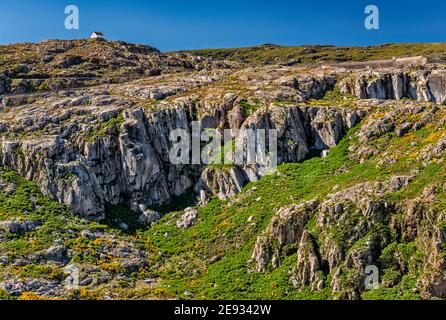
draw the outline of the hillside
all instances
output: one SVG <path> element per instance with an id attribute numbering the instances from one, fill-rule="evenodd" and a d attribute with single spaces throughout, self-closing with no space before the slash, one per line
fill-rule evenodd
<path id="1" fill-rule="evenodd" d="M 137 78 L 155 76 L 165 73 L 171 73 L 207 69 L 216 66 L 225 67 L 225 64 L 211 63 L 209 59 L 183 54 L 172 53 L 168 54 L 161 53 L 158 49 L 144 45 L 132 44 L 121 41 L 107 41 L 89 39 L 85 40 L 50 40 L 36 44 L 28 43 L 0 46 L 0 76 L 0 94 L 7 93 L 20 94 L 34 92 L 42 92 L 79 87 L 98 85 L 104 83 L 118 83 Z"/>
<path id="2" fill-rule="evenodd" d="M 374 46 L 360 47 L 353 47 L 318 45 L 292 46 L 281 46 L 272 44 L 268 44 L 251 47 L 239 48 L 217 49 L 189 50 L 184 52 L 199 56 L 221 60 L 225 60 L 255 65 L 270 64 L 283 64 L 296 65 L 300 64 L 353 62 L 392 59 L 395 57 L 402 57 L 425 56 L 439 59 L 446 60 L 446 43 L 437 43 L 435 44 L 387 44 Z"/>
<path id="3" fill-rule="evenodd" d="M 228 49 L 206 53 L 161 53 L 152 47 L 114 42 L 83 40 L 0 46 L 0 154 L 0 299 L 437 299 L 446 299 L 446 66 L 439 62 L 420 63 L 416 60 L 396 66 L 374 68 L 340 65 L 307 64 L 309 52 L 302 56 L 298 48 L 262 46 L 257 49 Z M 194 121 L 200 124 L 204 131 L 251 128 L 277 131 L 277 171 L 262 163 L 173 163 L 170 153 L 176 141 L 169 136 L 178 128 L 192 134 Z M 371 48 L 366 56 L 359 48 L 337 48 L 352 61 L 423 55 L 444 57 L 443 44 L 418 46 L 390 45 Z M 52 81 L 89 74 L 88 82 L 51 87 Z M 372 266 L 380 273 L 373 289 L 368 287 L 366 270 Z M 78 271 L 78 287 L 67 286 L 66 280 L 73 268 Z M 334 47 L 315 47 L 319 55 L 338 55 Z M 60 62 L 75 56 L 81 56 L 83 62 L 61 66 Z M 213 159 L 227 158 L 227 145 L 222 145 Z M 236 133 L 230 140 L 229 149 L 246 138 Z M 61 48 L 50 54 L 52 58 L 42 62 L 51 48 Z M 231 61 L 218 61 L 232 50 Z M 300 56 L 302 64 L 286 63 Z M 19 84 L 27 82 L 25 91 Z"/>

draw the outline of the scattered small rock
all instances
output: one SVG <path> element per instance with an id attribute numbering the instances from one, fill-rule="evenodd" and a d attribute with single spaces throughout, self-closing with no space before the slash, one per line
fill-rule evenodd
<path id="1" fill-rule="evenodd" d="M 155 211 L 149 210 L 145 210 L 139 217 L 139 222 L 145 225 L 150 226 L 151 226 L 162 217 L 161 214 Z"/>
<path id="2" fill-rule="evenodd" d="M 198 212 L 196 209 L 192 208 L 186 208 L 184 211 L 184 213 L 180 219 L 176 222 L 177 227 L 184 230 L 190 227 L 196 223 L 196 219 L 198 214 Z"/>

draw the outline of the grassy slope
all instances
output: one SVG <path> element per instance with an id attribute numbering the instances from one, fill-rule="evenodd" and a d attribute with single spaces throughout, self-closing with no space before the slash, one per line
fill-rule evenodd
<path id="1" fill-rule="evenodd" d="M 254 64 L 288 63 L 299 59 L 303 63 L 327 62 L 360 61 L 390 59 L 394 57 L 419 56 L 420 55 L 431 56 L 446 59 L 446 43 L 440 43 L 436 44 L 389 44 L 366 47 L 346 47 L 324 46 L 286 46 L 266 45 L 251 47 L 239 48 L 217 49 L 190 50 L 186 52 L 198 55 L 239 62 L 241 61 Z"/>
<path id="2" fill-rule="evenodd" d="M 350 144 L 355 142 L 354 128 L 326 158 L 315 158 L 299 163 L 281 165 L 278 169 L 281 174 L 268 176 L 245 187 L 245 191 L 229 202 L 214 199 L 206 206 L 200 209 L 198 224 L 184 231 L 174 225 L 181 212 L 169 212 L 151 229 L 144 229 L 136 224 L 132 225 L 133 232 L 124 236 L 117 227 L 85 222 L 71 216 L 64 207 L 41 195 L 34 184 L 9 171 L 2 172 L 2 178 L 16 182 L 19 186 L 12 196 L 0 196 L 0 220 L 22 217 L 43 220 L 44 226 L 36 231 L 20 236 L 13 236 L 0 245 L 0 254 L 25 255 L 50 246 L 53 240 L 74 229 L 81 230 L 86 228 L 110 230 L 133 242 L 140 244 L 149 252 L 152 260 L 148 268 L 134 275 L 135 280 L 150 276 L 160 279 L 159 285 L 150 290 L 139 291 L 131 287 L 116 289 L 122 298 L 156 298 L 219 299 L 327 299 L 331 298 L 328 278 L 326 289 L 316 293 L 309 290 L 298 291 L 289 284 L 289 271 L 296 262 L 296 254 L 287 257 L 280 268 L 261 274 L 248 272 L 247 262 L 251 255 L 256 237 L 266 228 L 272 215 L 281 207 L 290 203 L 315 198 L 321 198 L 332 191 L 334 187 L 341 189 L 360 182 L 381 180 L 391 175 L 406 174 L 415 168 L 421 170 L 421 174 L 405 190 L 391 195 L 394 202 L 417 196 L 429 182 L 446 180 L 446 167 L 435 163 L 424 167 L 404 154 L 413 152 L 440 138 L 443 131 L 432 128 L 426 128 L 404 137 L 398 138 L 392 134 L 381 137 L 374 143 L 384 150 L 392 150 L 402 155 L 393 165 L 379 166 L 373 158 L 361 165 L 350 159 L 348 149 Z M 404 277 L 398 285 L 364 293 L 366 299 L 381 299 L 418 298 L 417 294 L 411 292 L 416 278 Z M 61 277 L 61 269 L 31 266 L 13 271 L 23 276 L 48 278 Z M 114 213 L 120 216 L 129 224 L 136 216 L 129 211 L 123 216 L 124 208 L 115 208 Z M 410 251 L 414 245 L 410 243 L 398 245 L 399 250 Z M 439 210 L 446 209 L 444 199 L 434 204 Z M 33 208 L 29 198 L 37 199 L 39 209 Z M 100 288 L 98 293 L 84 298 L 99 297 L 103 294 Z M 76 242 L 71 241 L 64 242 L 70 247 Z M 385 277 L 392 277 L 391 269 Z M 306 228 L 312 229 L 311 221 Z"/>
<path id="3" fill-rule="evenodd" d="M 250 195 L 239 195 L 240 202 L 228 207 L 227 202 L 214 200 L 207 206 L 200 210 L 200 224 L 182 232 L 175 228 L 173 214 L 169 214 L 151 230 L 140 234 L 140 236 L 151 239 L 156 250 L 162 253 L 163 260 L 168 260 L 157 272 L 164 280 L 168 295 L 175 297 L 191 298 L 247 299 L 260 298 L 283 299 L 318 299 L 331 297 L 328 290 L 313 294 L 309 289 L 299 292 L 290 286 L 288 270 L 296 261 L 296 255 L 289 256 L 280 268 L 264 275 L 248 272 L 246 262 L 250 257 L 256 237 L 267 225 L 271 216 L 278 208 L 289 203 L 294 199 L 298 202 L 327 194 L 336 186 L 340 188 L 350 186 L 359 182 L 379 180 L 393 174 L 405 174 L 408 169 L 407 164 L 400 162 L 387 169 L 381 168 L 370 162 L 363 164 L 354 163 L 347 158 L 350 134 L 324 159 L 317 158 L 296 164 L 287 164 L 279 167 L 280 176 L 275 175 L 269 176 L 256 183 L 248 185 L 244 190 L 248 190 L 254 186 L 258 189 Z M 402 291 L 405 298 L 416 298 L 416 295 L 409 296 L 404 290 L 395 289 L 389 290 L 383 289 L 381 294 L 368 294 L 364 298 L 398 298 Z M 428 167 L 419 180 L 413 184 L 414 188 L 413 192 L 418 192 L 437 170 L 432 172 L 433 168 Z M 210 257 L 219 255 L 221 260 L 208 266 L 204 262 Z M 254 217 L 255 226 L 247 220 L 250 216 Z M 159 237 L 167 232 L 170 237 Z"/>

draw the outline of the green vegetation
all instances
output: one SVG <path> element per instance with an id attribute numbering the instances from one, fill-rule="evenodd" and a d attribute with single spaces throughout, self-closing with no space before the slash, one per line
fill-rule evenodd
<path id="1" fill-rule="evenodd" d="M 21 277 L 32 278 L 44 278 L 50 280 L 62 280 L 65 278 L 65 274 L 59 269 L 57 267 L 41 265 L 33 265 L 31 264 L 24 267 L 20 274 Z"/>
<path id="2" fill-rule="evenodd" d="M 362 298 L 365 300 L 420 300 L 420 297 L 418 293 L 413 291 L 416 285 L 416 277 L 410 276 L 406 276 L 402 278 L 400 283 L 392 287 L 388 288 L 381 286 L 377 288 L 363 293 Z"/>
<path id="3" fill-rule="evenodd" d="M 336 185 L 348 185 L 380 176 L 380 170 L 370 165 L 356 165 L 348 160 L 348 146 L 354 132 L 353 130 L 325 159 L 317 158 L 308 160 L 302 163 L 281 165 L 278 169 L 281 175 L 266 176 L 258 182 L 247 185 L 245 190 L 250 190 L 254 185 L 257 189 L 250 195 L 240 195 L 241 201 L 228 207 L 227 202 L 214 199 L 205 207 L 200 209 L 199 224 L 184 231 L 179 230 L 171 222 L 178 213 L 169 213 L 149 231 L 139 232 L 139 237 L 149 240 L 154 252 L 161 252 L 159 259 L 164 261 L 163 267 L 152 271 L 162 279 L 168 294 L 174 297 L 216 299 L 232 299 L 236 298 L 249 299 L 260 298 L 283 299 L 317 299 L 329 297 L 329 289 L 314 293 L 309 288 L 301 292 L 290 287 L 288 271 L 296 260 L 296 255 L 289 256 L 279 268 L 266 275 L 248 272 L 248 261 L 252 253 L 254 242 L 258 234 L 265 229 L 272 215 L 281 207 L 289 203 L 291 197 L 300 201 L 322 196 L 327 193 Z M 338 169 L 347 165 L 349 170 L 341 175 L 333 175 Z M 218 260 L 210 265 L 204 261 Z M 168 237 L 158 236 L 167 233 Z"/>
<path id="4" fill-rule="evenodd" d="M 388 44 L 365 47 L 355 47 L 317 46 L 291 46 L 263 45 L 252 47 L 239 48 L 217 49 L 191 50 L 187 52 L 197 55 L 223 60 L 248 63 L 258 65 L 269 64 L 292 63 L 325 63 L 348 62 L 356 62 L 372 60 L 391 59 L 394 57 L 425 56 L 446 59 L 446 43 L 434 43 L 432 44 Z"/>
<path id="5" fill-rule="evenodd" d="M 0 290 L 0 300 L 10 300 L 12 299 L 5 290 L 1 289 Z"/>
<path id="6" fill-rule="evenodd" d="M 116 131 L 119 132 L 119 127 L 124 121 L 122 114 L 120 114 L 116 116 L 111 118 L 107 121 L 106 122 L 102 122 L 97 129 L 93 131 L 88 133 L 88 141 L 91 142 L 95 140 L 95 139 L 99 137 L 103 137 L 110 133 L 114 130 L 118 130 Z"/>
<path id="7" fill-rule="evenodd" d="M 355 104 L 358 100 L 357 98 L 349 94 L 341 93 L 338 87 L 334 87 L 333 90 L 328 90 L 323 98 L 319 99 L 312 99 L 301 105 L 324 106 L 328 106 L 332 107 L 334 106 L 342 108 L 343 107 L 347 107 L 354 108 Z"/>
<path id="8" fill-rule="evenodd" d="M 257 110 L 261 106 L 250 104 L 247 100 L 244 100 L 240 101 L 240 106 L 242 107 L 242 111 L 243 115 L 245 118 L 249 116 Z"/>
<path id="9" fill-rule="evenodd" d="M 309 287 L 299 290 L 290 285 L 289 272 L 295 265 L 297 257 L 295 245 L 283 250 L 290 253 L 285 257 L 279 268 L 262 273 L 249 272 L 249 260 L 257 237 L 267 226 L 273 214 L 280 208 L 292 202 L 300 202 L 316 198 L 321 199 L 335 189 L 342 189 L 361 182 L 383 180 L 390 176 L 408 170 L 403 160 L 385 167 L 380 167 L 372 160 L 360 164 L 350 157 L 349 146 L 357 141 L 356 133 L 359 128 L 355 128 L 324 158 L 312 158 L 300 163 L 285 164 L 278 167 L 279 174 L 269 175 L 257 182 L 247 185 L 236 201 L 231 203 L 212 198 L 208 205 L 199 209 L 199 219 L 198 224 L 186 230 L 179 230 L 174 223 L 182 213 L 181 208 L 190 205 L 190 194 L 158 210 L 165 213 L 164 217 L 150 229 L 143 228 L 137 220 L 138 215 L 124 207 L 118 206 L 109 208 L 105 224 L 82 221 L 72 217 L 64 207 L 49 200 L 38 192 L 37 187 L 11 171 L 2 170 L 1 179 L 16 183 L 17 188 L 13 194 L 7 197 L 1 193 L 0 200 L 0 219 L 26 216 L 43 221 L 42 227 L 26 235 L 16 236 L 0 244 L 0 252 L 19 255 L 30 254 L 48 246 L 69 229 L 84 229 L 112 231 L 141 246 L 149 255 L 149 267 L 134 275 L 135 280 L 149 276 L 159 279 L 160 283 L 149 290 L 139 291 L 130 287 L 117 289 L 122 297 L 141 297 L 207 299 L 332 299 L 330 278 L 325 278 L 325 288 L 319 291 L 312 291 Z M 412 291 L 423 255 L 414 242 L 402 243 L 394 242 L 383 250 L 379 262 L 383 272 L 381 276 L 383 284 L 377 289 L 363 292 L 362 299 L 419 299 L 419 293 Z M 99 260 L 97 250 L 108 242 L 77 238 L 73 238 L 64 243 L 77 253 L 73 255 L 72 262 L 80 264 L 96 264 L 102 270 L 118 274 L 123 270 L 121 265 L 112 259 Z M 394 193 L 390 196 L 394 201 L 417 192 L 435 175 L 444 174 L 438 167 L 427 166 L 419 177 L 411 183 L 409 190 Z M 14 271 L 23 277 L 42 277 L 46 279 L 60 279 L 63 275 L 62 270 L 49 266 L 29 265 Z M 370 237 L 388 232 L 384 225 L 381 230 L 377 229 L 355 243 L 349 251 L 361 248 Z M 305 225 L 315 239 L 319 238 L 315 216 Z M 84 292 L 78 298 L 98 298 L 102 294 L 100 290 Z M 334 227 L 328 231 L 341 241 L 343 231 Z M 120 223 L 128 224 L 129 228 L 125 233 L 120 230 Z M 404 275 L 399 272 L 401 266 L 411 272 Z M 352 223 L 358 218 L 352 215 Z M 420 134 L 421 139 L 426 139 L 425 135 Z M 111 120 L 114 126 L 116 120 Z"/>
<path id="10" fill-rule="evenodd" d="M 291 287 L 289 273 L 296 263 L 296 253 L 285 258 L 279 268 L 267 271 L 266 274 L 249 272 L 249 260 L 253 251 L 255 239 L 267 226 L 273 214 L 280 208 L 292 202 L 299 202 L 316 198 L 322 200 L 327 194 L 362 182 L 383 181 L 394 175 L 405 174 L 418 165 L 415 161 L 402 157 L 398 161 L 380 167 L 374 158 L 360 164 L 350 156 L 349 145 L 358 143 L 354 128 L 325 158 L 312 158 L 301 163 L 285 164 L 278 167 L 279 175 L 270 175 L 246 186 L 244 192 L 237 196 L 238 201 L 223 201 L 215 199 L 199 211 L 199 224 L 184 231 L 176 229 L 174 222 L 180 212 L 167 213 L 161 221 L 148 231 L 138 231 L 138 237 L 149 242 L 148 247 L 159 254 L 154 262 L 162 262 L 161 267 L 151 271 L 162 280 L 163 296 L 203 299 L 328 299 L 332 298 L 330 279 L 325 280 L 325 289 L 316 292 L 308 288 L 300 290 Z M 349 252 L 363 248 L 368 240 L 377 237 L 387 237 L 396 241 L 382 251 L 382 255 L 377 262 L 382 272 L 381 276 L 383 284 L 378 289 L 364 292 L 362 298 L 367 299 L 420 299 L 420 292 L 414 291 L 415 281 L 419 276 L 424 254 L 413 242 L 399 242 L 405 240 L 392 232 L 387 225 L 376 224 L 368 235 L 354 243 Z M 407 188 L 388 195 L 390 201 L 400 201 L 416 195 L 434 180 L 444 179 L 445 169 L 433 164 L 421 169 L 421 173 Z M 399 146 L 394 152 L 404 154 L 412 152 L 414 140 L 409 143 L 403 143 L 407 137 L 398 138 L 394 136 L 390 139 L 384 135 L 375 143 L 384 149 Z M 342 234 L 347 231 L 335 226 L 328 231 L 340 244 L 346 236 Z M 350 221 L 353 228 L 364 216 L 355 214 L 355 207 L 345 207 L 346 212 L 351 212 Z M 316 239 L 320 238 L 314 217 L 305 226 Z M 347 282 L 361 275 L 349 273 L 342 279 Z M 428 139 L 421 132 L 419 140 Z M 406 274 L 400 273 L 400 269 L 409 270 Z M 283 251 L 293 252 L 294 246 Z M 338 99 L 337 95 L 326 100 Z M 432 128 L 429 136 L 436 133 Z"/>
<path id="11" fill-rule="evenodd" d="M 90 267 L 113 276 L 128 274 L 121 259 L 107 253 L 118 244 L 131 244 L 147 253 L 148 264 L 124 280 L 117 280 L 112 283 L 114 295 L 123 298 L 244 299 L 332 299 L 346 296 L 349 292 L 345 290 L 333 295 L 333 275 L 319 269 L 318 277 L 325 286 L 317 292 L 310 287 L 294 288 L 290 280 L 290 273 L 297 265 L 297 243 L 280 248 L 280 266 L 274 269 L 269 265 L 264 273 L 252 272 L 250 261 L 256 240 L 264 231 L 279 209 L 290 204 L 299 204 L 312 199 L 326 201 L 328 195 L 365 182 L 383 182 L 394 176 L 413 174 L 413 178 L 404 189 L 370 197 L 372 206 L 385 204 L 389 214 L 383 219 L 369 219 L 360 208 L 360 201 L 340 201 L 342 214 L 333 218 L 329 213 L 326 219 L 333 219 L 322 228 L 314 211 L 305 226 L 317 246 L 339 246 L 347 256 L 355 257 L 365 252 L 369 242 L 373 239 L 382 244 L 374 261 L 380 270 L 380 285 L 377 289 L 359 292 L 362 299 L 421 299 L 422 293 L 415 284 L 435 271 L 424 269 L 430 248 L 408 228 L 400 232 L 397 225 L 414 223 L 409 219 L 419 219 L 416 205 L 409 215 L 393 208 L 415 202 L 429 187 L 437 196 L 429 202 L 429 219 L 435 222 L 436 214 L 446 211 L 444 155 L 427 162 L 420 156 L 422 152 L 444 138 L 446 130 L 444 122 L 435 121 L 399 137 L 393 131 L 365 140 L 361 140 L 362 127 L 358 126 L 350 130 L 337 146 L 331 149 L 326 158 L 308 158 L 301 162 L 280 165 L 277 172 L 247 185 L 241 193 L 228 200 L 211 199 L 206 206 L 199 208 L 198 223 L 184 231 L 175 226 L 185 207 L 193 205 L 195 195 L 191 192 L 162 207 L 154 209 L 165 215 L 149 229 L 138 222 L 139 215 L 124 206 L 113 206 L 108 208 L 105 221 L 101 223 L 86 221 L 75 217 L 63 206 L 42 195 L 35 184 L 4 167 L 0 171 L 0 183 L 4 186 L 0 193 L 0 221 L 13 220 L 33 220 L 41 223 L 40 227 L 22 234 L 4 234 L 0 246 L 0 256 L 7 256 L 12 259 L 35 254 L 50 247 L 57 238 L 71 251 L 71 263 Z M 64 275 L 61 265 L 32 263 L 25 266 L 5 265 L 0 278 L 10 276 L 55 280 L 63 279 Z M 78 291 L 69 296 L 82 299 L 97 299 L 109 294 L 110 287 L 103 285 Z M 362 273 L 356 268 L 340 266 L 342 273 L 337 280 L 347 288 L 361 279 Z M 397 126 L 406 121 L 419 122 L 423 117 L 422 113 L 394 115 L 392 120 Z M 433 225 L 421 217 L 423 231 L 433 234 L 446 229 L 446 223 L 436 221 Z M 97 136 L 109 134 L 124 120 L 119 116 L 109 120 L 98 131 Z M 320 102 L 327 102 L 351 99 L 333 89 Z M 363 122 L 364 127 L 372 119 L 381 119 L 386 115 L 385 110 L 378 109 Z M 354 238 L 349 234 L 364 222 L 369 222 L 367 231 Z M 80 231 L 102 232 L 108 236 L 93 238 L 80 236 Z M 138 284 L 149 278 L 157 280 L 155 285 L 141 289 Z M 359 148 L 369 148 L 375 152 L 360 158 Z M 438 260 L 446 256 L 445 246 L 439 248 Z M 246 101 L 242 105 L 248 109 L 257 108 Z M 444 110 L 438 110 L 436 116 L 442 118 Z M 30 294 L 20 298 L 36 298 Z M 0 297 L 10 298 L 0 291 Z M 231 142 L 224 149 L 234 147 Z"/>
<path id="12" fill-rule="evenodd" d="M 61 294 L 67 299 L 100 299 L 104 298 L 139 299 L 327 299 L 347 298 L 378 299 L 419 299 L 427 297 L 428 289 L 446 264 L 445 223 L 446 201 L 446 173 L 444 145 L 438 143 L 446 137 L 446 111 L 442 106 L 412 101 L 366 102 L 344 93 L 336 86 L 322 97 L 299 103 L 306 80 L 295 93 L 297 75 L 310 75 L 309 68 L 256 67 L 268 64 L 297 65 L 362 61 L 421 55 L 446 60 L 446 44 L 393 44 L 370 47 L 301 46 L 291 47 L 268 45 L 245 48 L 188 51 L 203 56 L 245 63 L 240 69 L 211 70 L 212 77 L 201 77 L 208 74 L 208 62 L 203 62 L 204 70 L 175 52 L 161 56 L 150 47 L 103 41 L 77 40 L 0 46 L 0 63 L 4 70 L 17 70 L 12 82 L 15 88 L 31 92 L 55 90 L 116 81 L 100 77 L 124 76 L 147 77 L 121 87 L 113 86 L 110 93 L 147 110 L 145 114 L 178 105 L 182 96 L 191 98 L 183 107 L 192 109 L 192 119 L 225 117 L 234 111 L 237 123 L 239 108 L 228 109 L 221 101 L 238 101 L 244 119 L 268 105 L 328 106 L 345 108 L 335 116 L 345 121 L 331 122 L 332 109 L 306 109 L 278 129 L 285 130 L 283 141 L 289 147 L 298 145 L 293 131 L 306 132 L 309 145 L 317 144 L 321 138 L 346 135 L 323 159 L 319 157 L 321 150 L 314 148 L 301 163 L 281 164 L 276 172 L 245 186 L 242 192 L 226 200 L 211 198 L 207 204 L 199 208 L 196 223 L 185 230 L 178 228 L 177 223 L 186 208 L 197 205 L 197 195 L 193 189 L 169 203 L 154 209 L 164 216 L 150 227 L 140 222 L 140 214 L 121 204 L 107 207 L 104 220 L 96 222 L 77 217 L 65 206 L 42 194 L 37 186 L 6 167 L 0 167 L 0 281 L 21 281 L 60 282 L 67 278 L 63 268 L 68 264 L 76 264 L 87 278 L 82 288 Z M 50 195 L 64 192 L 64 201 L 72 195 L 51 185 L 54 171 L 67 170 L 84 143 L 119 136 L 125 120 L 122 114 L 116 114 L 104 122 L 94 120 L 76 132 L 75 140 L 67 140 L 65 158 L 55 150 L 42 151 L 29 158 L 26 153 L 31 140 L 21 144 L 8 154 L 23 176 L 38 180 Z M 12 129 L 7 126 L 14 118 L 15 104 L 11 103 L 4 121 L 3 138 L 13 140 L 60 134 L 61 139 L 82 121 L 70 118 L 70 127 L 55 122 L 30 134 L 25 121 Z M 291 219 L 305 219 L 306 242 L 290 241 L 283 243 L 272 235 L 272 217 L 279 227 L 297 229 L 296 225 L 277 213 L 282 207 L 301 204 L 309 200 L 318 200 L 318 208 L 292 208 Z M 140 93 L 128 90 L 133 85 L 143 89 L 163 84 L 170 88 L 171 82 L 183 92 L 161 101 L 137 97 Z M 310 286 L 297 288 L 298 280 L 290 277 L 301 271 L 302 259 L 308 254 L 309 259 L 321 258 Z M 373 290 L 362 290 L 363 266 L 369 262 L 379 267 L 380 286 Z M 216 161 L 205 169 L 222 172 L 234 166 L 225 161 L 227 153 L 235 148 L 234 140 L 210 156 Z M 45 109 L 47 105 L 62 119 L 67 111 L 53 103 L 49 93 L 32 95 L 23 101 Z M 257 239 L 264 240 L 269 261 L 264 272 L 254 272 L 255 264 L 251 260 Z M 112 164 L 107 161 L 104 170 L 91 166 L 104 188 L 114 188 L 122 176 L 108 175 L 107 166 L 120 167 L 121 163 Z M 345 134 L 345 122 L 353 121 L 352 109 L 363 111 L 366 115 L 362 123 Z M 115 201 L 141 199 L 149 190 L 134 194 L 131 187 L 124 193 L 119 187 Z M 11 298 L 6 291 L 0 289 L 0 299 L 42 299 L 34 293 L 26 291 Z M 63 185 L 77 183 L 76 173 L 67 172 L 55 181 Z M 148 62 L 163 71 L 161 75 L 153 77 L 146 72 Z M 76 80 L 87 67 L 92 74 L 86 81 Z M 45 162 L 47 172 L 39 172 L 33 162 Z M 111 61 L 118 56 L 126 56 L 118 69 Z M 276 102 L 263 98 L 267 89 L 274 93 Z M 188 76 L 199 69 L 199 77 L 190 83 Z M 67 93 L 57 96 L 64 99 L 75 95 Z M 223 107 L 222 112 L 215 113 L 214 106 Z M 102 105 L 92 100 L 92 109 Z M 91 161 L 99 165 L 102 157 Z M 171 170 L 168 180 L 177 175 Z M 287 90 L 275 90 L 288 84 Z M 42 142 L 42 150 L 51 145 Z M 138 175 L 134 184 L 141 186 Z M 348 74 L 337 74 L 339 80 Z"/>
<path id="13" fill-rule="evenodd" d="M 15 220 L 13 219 L 40 221 L 42 226 L 26 235 L 10 235 L 8 240 L 0 243 L 0 254 L 3 252 L 15 256 L 26 255 L 49 247 L 52 245 L 55 238 L 59 237 L 71 228 L 76 227 L 79 223 L 78 219 L 73 217 L 67 208 L 43 195 L 41 193 L 35 184 L 21 177 L 16 173 L 4 168 L 0 170 L 0 180 L 15 186 L 15 190 L 12 194 L 6 195 L 0 192 L 0 221 L 5 220 Z"/>

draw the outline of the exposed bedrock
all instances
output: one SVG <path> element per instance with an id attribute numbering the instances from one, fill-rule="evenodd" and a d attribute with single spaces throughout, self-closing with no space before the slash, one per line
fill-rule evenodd
<path id="1" fill-rule="evenodd" d="M 324 107 L 299 107 L 292 106 L 284 108 L 285 107 L 262 108 L 246 119 L 242 125 L 243 129 L 263 129 L 267 131 L 271 129 L 277 129 L 277 164 L 299 162 L 305 159 L 313 151 L 320 153 L 324 150 L 328 150 L 336 145 L 347 131 L 355 125 L 365 114 L 361 111 Z M 240 191 L 246 183 L 258 180 L 262 176 L 268 173 L 270 168 L 261 164 L 252 164 L 254 165 L 236 166 L 229 168 L 217 168 L 213 167 L 204 169 L 196 186 L 196 190 L 200 193 L 202 202 L 208 195 L 217 195 L 220 199 L 224 199 Z"/>
<path id="2" fill-rule="evenodd" d="M 355 73 L 344 78 L 337 83 L 342 93 L 349 93 L 361 99 L 394 99 L 399 100 L 404 98 L 417 100 L 434 102 L 442 104 L 446 104 L 446 73 L 439 71 L 417 71 L 393 70 L 389 71 L 382 70 L 378 71 L 366 71 Z"/>
<path id="3" fill-rule="evenodd" d="M 256 180 L 264 174 L 265 168 L 256 165 L 235 167 L 222 170 L 200 165 L 179 164 L 175 165 L 170 162 L 169 153 L 173 143 L 169 139 L 170 131 L 177 129 L 183 129 L 190 133 L 196 106 L 187 99 L 170 108 L 157 110 L 135 107 L 131 108 L 123 107 L 111 108 L 96 115 L 102 123 L 117 118 L 122 119 L 104 132 L 90 132 L 86 135 L 76 133 L 83 130 L 80 124 L 66 126 L 60 135 L 24 138 L 17 141 L 4 137 L 1 143 L 0 162 L 19 172 L 23 176 L 38 183 L 44 193 L 68 205 L 75 214 L 100 220 L 107 206 L 125 202 L 134 210 L 141 210 L 166 203 L 194 187 L 204 200 L 211 194 L 224 198 L 239 192 L 247 182 Z M 302 161 L 312 149 L 321 151 L 334 147 L 347 130 L 357 123 L 362 116 L 361 112 L 327 107 L 262 107 L 242 122 L 241 128 L 278 129 L 278 163 Z M 201 118 L 202 127 L 228 128 L 228 114 L 238 107 L 235 98 L 228 96 L 213 115 Z"/>
<path id="4" fill-rule="evenodd" d="M 43 105 L 32 105 L 16 117 L 14 122 L 2 121 L 0 127 L 2 138 L 0 153 L 0 163 L 17 171 L 23 176 L 38 183 L 44 193 L 66 204 L 77 214 L 91 218 L 102 218 L 107 206 L 124 203 L 139 211 L 167 203 L 188 190 L 194 189 L 203 204 L 212 195 L 224 199 L 240 191 L 246 183 L 257 180 L 269 172 L 269 167 L 262 164 L 223 166 L 209 166 L 171 163 L 169 153 L 173 144 L 168 138 L 172 130 L 183 129 L 191 134 L 193 121 L 198 120 L 203 128 L 265 129 L 267 137 L 270 129 L 277 129 L 277 163 L 298 162 L 314 154 L 323 154 L 338 143 L 347 131 L 360 121 L 366 114 L 359 108 L 297 106 L 290 102 L 321 98 L 336 85 L 343 93 L 350 93 L 362 98 L 395 99 L 408 98 L 445 103 L 445 74 L 440 70 L 427 71 L 383 70 L 376 71 L 336 71 L 308 76 L 262 74 L 261 80 L 252 78 L 253 100 L 248 102 L 244 96 L 228 91 L 212 92 L 200 100 L 193 96 L 179 97 L 152 107 L 142 106 L 127 97 L 126 86 L 122 88 L 124 96 L 112 95 L 106 91 L 96 90 L 67 93 L 70 97 L 48 96 Z M 264 80 L 271 86 L 271 90 L 261 90 Z M 196 85 L 204 85 L 212 82 L 199 78 Z M 404 134 L 409 126 L 402 126 L 399 135 Z M 17 132 L 26 133 L 18 138 Z M 289 101 L 285 105 L 279 101 Z"/>
<path id="5" fill-rule="evenodd" d="M 14 142 L 3 139 L 0 155 L 2 164 L 7 165 L 25 177 L 38 183 L 43 192 L 68 205 L 74 213 L 92 218 L 102 218 L 106 206 L 124 202 L 129 204 L 136 210 L 139 204 L 150 206 L 161 204 L 191 188 L 194 182 L 193 178 L 198 174 L 194 166 L 171 165 L 168 158 L 168 152 L 171 144 L 168 139 L 170 130 L 180 128 L 189 129 L 188 111 L 184 108 L 172 109 L 161 112 L 145 113 L 141 108 L 122 110 L 123 122 L 112 129 L 110 133 L 89 138 L 63 139 L 59 136 L 43 138 L 36 138 Z"/>

